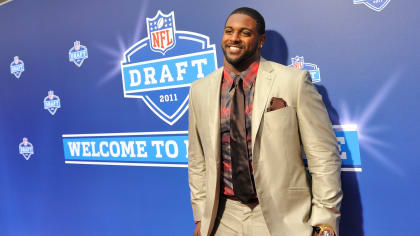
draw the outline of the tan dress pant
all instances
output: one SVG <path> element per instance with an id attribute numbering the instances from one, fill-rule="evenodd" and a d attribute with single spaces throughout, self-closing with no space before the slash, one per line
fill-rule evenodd
<path id="1" fill-rule="evenodd" d="M 225 197 L 221 197 L 220 199 L 218 212 L 213 230 L 212 236 L 270 236 L 266 223 L 264 219 L 260 205 L 258 203 L 244 204 L 238 201 L 224 198 Z"/>

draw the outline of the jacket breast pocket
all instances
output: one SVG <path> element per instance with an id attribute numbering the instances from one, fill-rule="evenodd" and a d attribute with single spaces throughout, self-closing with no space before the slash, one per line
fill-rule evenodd
<path id="1" fill-rule="evenodd" d="M 278 130 L 284 128 L 285 128 L 296 125 L 296 113 L 294 108 L 290 106 L 288 106 L 280 109 L 264 113 L 264 128 L 268 129 L 269 130 Z"/>

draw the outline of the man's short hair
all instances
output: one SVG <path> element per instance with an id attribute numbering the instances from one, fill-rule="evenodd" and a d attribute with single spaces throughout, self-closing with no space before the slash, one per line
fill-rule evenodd
<path id="1" fill-rule="evenodd" d="M 231 12 L 226 20 L 225 24 L 231 15 L 236 14 L 244 14 L 252 18 L 256 21 L 257 26 L 257 30 L 260 35 L 266 34 L 265 33 L 265 22 L 264 18 L 257 10 L 247 7 L 240 7 L 242 8 L 238 8 Z"/>

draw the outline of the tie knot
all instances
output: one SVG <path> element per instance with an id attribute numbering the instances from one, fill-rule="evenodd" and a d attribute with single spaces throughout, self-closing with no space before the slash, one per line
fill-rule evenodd
<path id="1" fill-rule="evenodd" d="M 236 78 L 234 80 L 234 86 L 235 88 L 239 86 L 241 88 L 243 88 L 243 81 L 241 77 L 240 76 L 236 76 Z"/>

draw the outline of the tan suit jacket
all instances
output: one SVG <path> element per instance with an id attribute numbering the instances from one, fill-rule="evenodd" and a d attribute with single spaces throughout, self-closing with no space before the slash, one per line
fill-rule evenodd
<path id="1" fill-rule="evenodd" d="M 320 96 L 310 79 L 308 72 L 286 67 L 262 58 L 259 67 L 254 95 L 252 118 L 253 175 L 256 189 L 265 220 L 271 235 L 311 236 L 314 225 L 328 224 L 338 232 L 338 227 L 340 214 L 339 210 L 342 197 L 340 174 L 341 161 L 337 151 L 337 142 L 327 112 Z M 209 235 L 213 227 L 218 207 L 221 177 L 220 90 L 223 68 L 220 68 L 208 76 L 193 83 L 190 89 L 189 120 L 189 159 L 188 168 L 192 207 L 195 221 L 201 221 L 201 235 Z M 284 98 L 289 107 L 269 112 L 265 112 L 272 97 Z M 301 155 L 302 145 L 306 155 L 310 175 L 307 174 Z"/>

